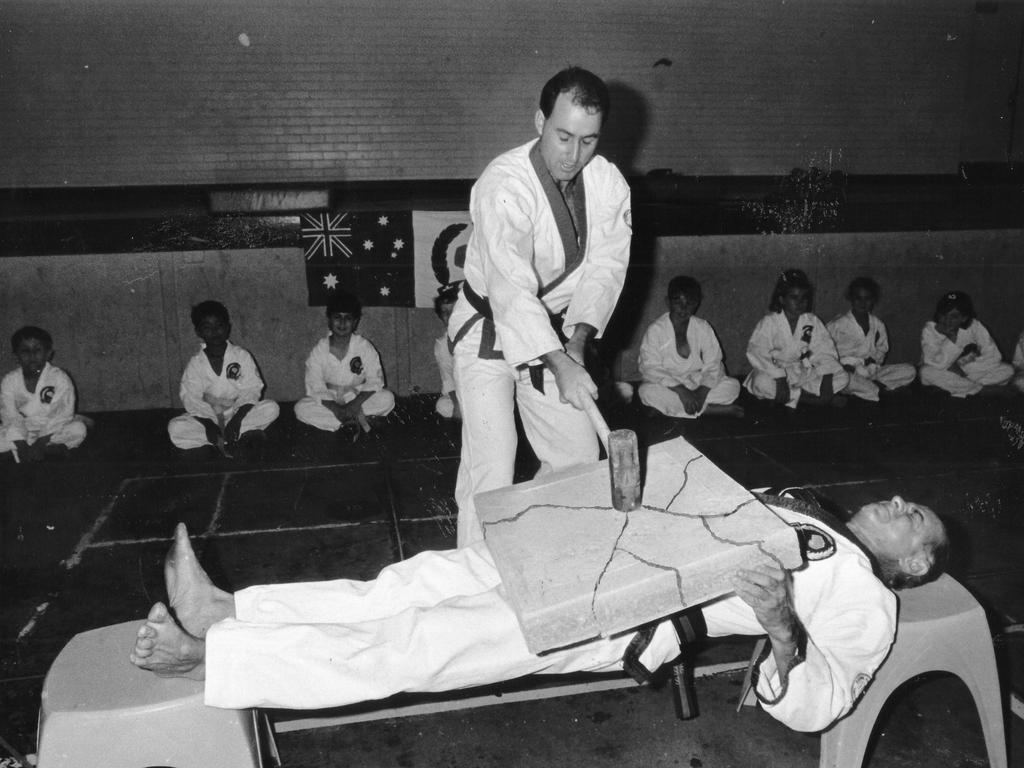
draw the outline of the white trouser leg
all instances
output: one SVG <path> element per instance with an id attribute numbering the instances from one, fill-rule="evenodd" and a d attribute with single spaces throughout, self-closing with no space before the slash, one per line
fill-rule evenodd
<path id="1" fill-rule="evenodd" d="M 76 416 L 71 420 L 50 432 L 50 444 L 63 445 L 70 449 L 74 449 L 81 445 L 85 439 L 87 432 L 87 428 L 85 423 L 80 417 Z"/>
<path id="2" fill-rule="evenodd" d="M 298 421 L 325 431 L 337 431 L 340 427 L 340 422 L 335 415 L 317 400 L 310 397 L 305 397 L 296 402 L 294 406 L 294 412 Z"/>
<path id="3" fill-rule="evenodd" d="M 532 384 L 528 372 L 518 372 L 516 383 L 516 397 L 525 433 L 541 465 L 537 476 L 582 463 L 597 461 L 599 455 L 599 444 L 595 430 L 585 412 L 561 401 L 554 375 L 545 368 L 544 373 L 544 393 L 539 392 Z"/>
<path id="4" fill-rule="evenodd" d="M 904 363 L 898 363 L 896 364 L 889 364 L 880 366 L 874 377 L 875 380 L 891 390 L 897 389 L 908 385 L 912 383 L 916 376 L 916 370 L 914 366 Z"/>
<path id="5" fill-rule="evenodd" d="M 168 433 L 172 442 L 176 447 L 186 450 L 197 448 L 210 444 L 205 427 L 191 414 L 185 413 L 171 419 L 168 425 Z"/>
<path id="6" fill-rule="evenodd" d="M 440 691 L 487 684 L 539 672 L 607 671 L 617 669 L 632 633 L 596 640 L 538 656 L 529 652 L 514 612 L 505 597 L 485 546 L 464 550 L 429 552 L 385 569 L 377 580 L 367 583 L 346 581 L 250 588 L 236 595 L 237 618 L 216 623 L 206 636 L 206 704 L 230 708 L 256 707 L 319 708 L 379 699 L 401 691 Z M 670 624 L 663 623 L 640 661 L 652 670 L 678 655 L 678 644 Z M 279 623 L 294 618 L 312 619 L 311 623 Z"/>
<path id="7" fill-rule="evenodd" d="M 724 377 L 716 386 L 709 391 L 703 407 L 699 412 L 692 414 L 686 412 L 677 394 L 672 390 L 662 385 L 649 382 L 642 383 L 639 388 L 639 395 L 642 402 L 666 415 L 677 418 L 696 418 L 704 413 L 708 405 L 730 405 L 736 400 L 740 392 L 740 383 L 732 377 Z"/>
<path id="8" fill-rule="evenodd" d="M 267 399 L 257 402 L 243 417 L 240 426 L 239 435 L 255 430 L 263 430 L 276 420 L 279 415 L 279 407 L 276 401 Z"/>
<path id="9" fill-rule="evenodd" d="M 849 375 L 849 383 L 846 389 L 846 394 L 852 395 L 864 400 L 876 403 L 879 399 L 879 390 L 877 385 L 867 377 L 857 373 L 853 373 Z"/>
<path id="10" fill-rule="evenodd" d="M 948 370 L 930 366 L 920 366 L 920 378 L 923 385 L 939 387 L 955 397 L 962 398 L 975 394 L 981 390 L 981 384 Z"/>
<path id="11" fill-rule="evenodd" d="M 1013 367 L 1004 361 L 991 365 L 979 365 L 975 363 L 970 363 L 963 366 L 963 372 L 967 377 L 981 385 L 1002 385 L 1010 381 L 1013 376 Z"/>
<path id="12" fill-rule="evenodd" d="M 458 505 L 457 546 L 464 547 L 483 538 L 476 512 L 473 497 L 477 493 L 507 486 L 512 483 L 517 440 L 514 416 L 514 371 L 502 360 L 483 360 L 464 349 L 469 345 L 463 344 L 456 348 L 454 356 L 454 375 L 462 413 L 462 446 L 454 499 Z"/>

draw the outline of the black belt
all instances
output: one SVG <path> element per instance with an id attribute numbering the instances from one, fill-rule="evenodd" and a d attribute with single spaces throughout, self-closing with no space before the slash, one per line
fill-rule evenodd
<path id="1" fill-rule="evenodd" d="M 698 642 L 707 636 L 707 629 L 703 614 L 699 607 L 694 607 L 673 615 L 670 619 L 677 633 L 680 643 L 680 654 L 672 668 L 672 678 L 675 706 L 679 719 L 690 719 L 696 716 L 697 712 L 695 692 L 693 688 L 693 659 Z M 631 640 L 624 653 L 622 661 L 623 669 L 640 684 L 654 682 L 654 674 L 639 661 L 639 657 L 649 645 L 660 622 L 655 622 L 641 627 Z"/>
<path id="2" fill-rule="evenodd" d="M 495 337 L 493 329 L 493 311 L 488 298 L 478 294 L 467 281 L 463 281 L 461 289 L 464 296 L 477 313 L 461 327 L 449 345 L 451 351 L 454 347 L 476 322 L 483 320 L 485 325 L 479 356 L 485 359 L 503 359 L 501 352 L 493 349 Z M 522 364 L 516 368 L 520 370 L 527 369 L 532 386 L 540 393 L 544 395 L 544 371 L 546 367 L 543 363 L 535 365 Z M 562 313 L 555 315 L 549 313 L 550 322 L 564 344 L 564 335 L 561 330 L 564 318 Z M 488 328 L 486 323 L 490 323 L 490 333 Z"/>

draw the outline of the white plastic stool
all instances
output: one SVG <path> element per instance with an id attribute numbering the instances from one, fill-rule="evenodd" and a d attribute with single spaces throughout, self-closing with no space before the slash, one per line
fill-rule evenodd
<path id="1" fill-rule="evenodd" d="M 1007 768 L 1007 758 L 1002 699 L 989 626 L 983 609 L 973 596 L 951 576 L 943 575 L 936 582 L 896 593 L 899 599 L 899 616 L 896 640 L 889 656 L 851 713 L 822 733 L 819 768 L 861 768 L 865 751 L 879 712 L 892 692 L 913 676 L 930 672 L 946 672 L 954 674 L 965 683 L 974 700 L 982 726 L 990 767 Z"/>
<path id="2" fill-rule="evenodd" d="M 899 613 L 896 639 L 889 655 L 851 712 L 821 734 L 819 768 L 861 768 L 868 743 L 880 711 L 894 691 L 914 676 L 931 672 L 949 672 L 960 678 L 968 687 L 978 711 L 991 768 L 1007 768 L 1007 758 L 1002 700 L 989 627 L 983 609 L 971 594 L 951 576 L 943 575 L 936 581 L 923 586 L 898 592 Z M 756 698 L 749 688 L 750 672 L 749 667 L 740 704 L 756 704 Z M 763 638 L 756 645 L 752 662 L 758 658 L 764 646 Z"/>
<path id="3" fill-rule="evenodd" d="M 152 766 L 175 768 L 260 768 L 280 765 L 272 733 L 264 714 L 256 710 L 231 710 L 208 707 L 203 704 L 203 683 L 179 678 L 162 678 L 133 666 L 128 659 L 140 621 L 132 621 L 78 634 L 66 645 L 48 671 L 42 694 L 38 739 L 38 768 L 145 768 Z"/>

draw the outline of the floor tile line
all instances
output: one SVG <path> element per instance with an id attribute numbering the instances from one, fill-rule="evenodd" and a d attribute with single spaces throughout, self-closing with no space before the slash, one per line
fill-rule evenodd
<path id="1" fill-rule="evenodd" d="M 213 512 L 205 533 L 209 536 L 216 531 L 223 511 L 226 490 L 231 478 L 229 474 L 223 474 Z"/>
<path id="2" fill-rule="evenodd" d="M 300 533 L 308 531 L 331 530 L 368 525 L 380 525 L 389 524 L 389 521 L 379 520 L 365 520 L 359 521 L 330 523 L 302 526 L 282 526 L 270 528 L 206 532 L 193 536 L 197 539 L 209 539 L 239 537 L 272 534 L 277 533 Z M 170 541 L 172 537 L 164 536 L 109 540 L 93 542 L 89 545 L 89 549 L 100 549 L 121 546 L 128 546 Z"/>
<path id="3" fill-rule="evenodd" d="M 271 467 L 262 467 L 242 469 L 195 472 L 193 473 L 150 475 L 137 476 L 127 479 L 131 481 L 145 481 L 210 477 L 218 475 L 230 475 L 265 474 L 281 472 L 288 472 L 372 466 L 383 463 L 378 459 L 344 462 L 329 464 L 311 464 Z"/>
<path id="4" fill-rule="evenodd" d="M 916 428 L 924 426 L 948 424 L 948 420 L 938 419 L 933 420 L 926 420 L 912 424 L 897 423 L 885 424 L 869 424 L 838 425 L 830 427 L 799 429 L 766 433 L 758 432 L 742 433 L 695 438 L 701 442 L 710 442 L 735 439 L 744 440 L 773 437 L 781 437 L 794 435 L 836 433 L 847 431 L 888 429 L 904 426 L 911 428 Z M 957 420 L 959 423 L 982 422 L 990 421 L 990 417 L 978 416 Z M 685 435 L 678 435 L 688 439 Z"/>
<path id="5" fill-rule="evenodd" d="M 32 616 L 17 635 L 16 641 L 19 642 L 33 632 L 38 622 L 43 616 L 51 605 L 51 601 L 45 601 L 35 608 Z"/>
<path id="6" fill-rule="evenodd" d="M 80 563 L 83 552 L 90 546 L 91 542 L 110 516 L 118 500 L 122 495 L 128 485 L 132 480 L 128 478 L 121 481 L 112 497 L 97 517 L 92 526 L 81 538 L 70 556 L 62 562 L 66 570 L 71 570 Z"/>

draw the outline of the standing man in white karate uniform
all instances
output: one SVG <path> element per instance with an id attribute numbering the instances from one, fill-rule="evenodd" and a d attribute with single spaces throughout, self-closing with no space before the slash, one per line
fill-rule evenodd
<path id="1" fill-rule="evenodd" d="M 598 442 L 583 408 L 584 398 L 596 398 L 597 387 L 582 364 L 586 341 L 603 333 L 622 289 L 628 260 L 631 232 L 629 187 L 619 170 L 595 152 L 609 106 L 608 90 L 600 77 L 574 66 L 559 73 L 544 86 L 534 124 L 540 138 L 500 155 L 486 168 L 471 192 L 472 235 L 468 244 L 463 289 L 449 323 L 449 337 L 454 344 L 455 384 L 463 416 L 461 459 L 455 494 L 459 509 L 458 546 L 465 547 L 482 538 L 474 503 L 474 494 L 511 484 L 517 441 L 513 406 L 517 403 L 526 434 L 541 464 L 540 473 L 598 459 Z"/>

